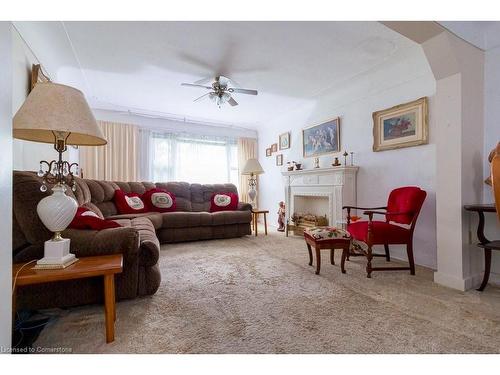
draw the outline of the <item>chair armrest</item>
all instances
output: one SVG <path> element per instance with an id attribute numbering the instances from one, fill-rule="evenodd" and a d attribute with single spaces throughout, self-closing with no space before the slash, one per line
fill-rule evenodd
<path id="1" fill-rule="evenodd" d="M 71 239 L 71 252 L 80 257 L 115 254 L 123 254 L 125 259 L 132 259 L 138 257 L 139 243 L 139 234 L 136 229 L 129 227 L 106 229 L 99 231 L 90 230 L 68 229 L 63 232 L 63 237 Z"/>
<path id="2" fill-rule="evenodd" d="M 404 215 L 412 213 L 408 211 L 402 212 L 385 212 L 379 211 L 367 210 L 363 212 L 364 215 L 368 215 L 369 216 L 369 220 L 371 221 L 374 214 L 385 215 L 385 216 L 396 215 Z"/>
<path id="3" fill-rule="evenodd" d="M 387 209 L 387 207 L 386 206 L 382 207 L 366 207 L 348 206 L 343 206 L 342 209 L 349 209 L 347 210 L 354 209 L 370 210 L 383 209 Z"/>
<path id="4" fill-rule="evenodd" d="M 243 202 L 239 202 L 238 205 L 237 210 L 242 211 L 251 211 L 252 209 L 252 208 L 251 204 Z"/>

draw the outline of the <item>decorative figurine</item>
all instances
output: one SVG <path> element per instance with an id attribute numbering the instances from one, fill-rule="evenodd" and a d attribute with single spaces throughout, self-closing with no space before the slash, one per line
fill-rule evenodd
<path id="1" fill-rule="evenodd" d="M 314 158 L 314 168 L 320 168 L 319 163 L 319 157 L 315 157 L 317 158 Z"/>
<path id="2" fill-rule="evenodd" d="M 347 158 L 348 154 L 346 150 L 343 154 L 344 158 L 344 166 L 347 166 Z"/>
<path id="3" fill-rule="evenodd" d="M 285 221 L 284 223 L 285 215 L 285 203 L 282 201 L 280 201 L 279 204 L 279 208 L 277 213 L 278 215 L 278 225 L 279 225 L 277 230 L 280 232 L 284 232 L 285 230 Z"/>
<path id="4" fill-rule="evenodd" d="M 334 164 L 333 162 L 332 166 L 339 166 L 341 165 L 339 161 L 338 157 L 335 157 L 334 160 Z"/>
<path id="5" fill-rule="evenodd" d="M 288 162 L 286 163 L 287 165 L 287 170 L 289 171 L 293 171 L 294 169 L 294 165 L 293 163 L 295 162 Z"/>
<path id="6" fill-rule="evenodd" d="M 295 170 L 302 170 L 302 164 L 300 163 L 296 163 L 295 161 Z"/>
<path id="7" fill-rule="evenodd" d="M 351 160 L 351 166 L 355 165 L 353 163 L 353 156 L 354 152 L 350 152 Z"/>

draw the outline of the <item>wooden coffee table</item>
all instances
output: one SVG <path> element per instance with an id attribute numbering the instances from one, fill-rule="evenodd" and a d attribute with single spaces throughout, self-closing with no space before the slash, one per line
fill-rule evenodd
<path id="1" fill-rule="evenodd" d="M 123 266 L 123 258 L 121 254 L 86 257 L 79 258 L 77 262 L 64 269 L 49 270 L 33 269 L 35 263 L 22 266 L 27 263 L 14 264 L 12 276 L 14 281 L 16 274 L 15 287 L 13 291 L 12 302 L 13 311 L 15 312 L 15 296 L 16 288 L 21 286 L 45 283 L 62 281 L 95 277 L 103 277 L 104 285 L 105 314 L 106 340 L 107 343 L 114 341 L 114 323 L 116 319 L 115 292 L 114 275 L 122 272 Z"/>

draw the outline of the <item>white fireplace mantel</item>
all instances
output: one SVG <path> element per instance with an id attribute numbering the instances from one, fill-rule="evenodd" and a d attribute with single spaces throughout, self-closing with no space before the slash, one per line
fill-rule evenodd
<path id="1" fill-rule="evenodd" d="M 285 180 L 285 190 L 286 222 L 288 223 L 291 216 L 295 211 L 296 197 L 323 197 L 328 198 L 328 214 L 327 214 L 329 225 L 335 226 L 339 226 L 344 223 L 342 209 L 346 205 L 356 206 L 356 176 L 359 168 L 355 166 L 345 166 L 341 167 L 319 168 L 305 170 L 283 171 L 282 174 Z"/>

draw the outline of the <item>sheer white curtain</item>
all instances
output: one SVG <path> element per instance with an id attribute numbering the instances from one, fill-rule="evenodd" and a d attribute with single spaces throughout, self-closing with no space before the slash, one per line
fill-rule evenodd
<path id="1" fill-rule="evenodd" d="M 194 183 L 222 183 L 231 182 L 238 186 L 238 163 L 236 139 L 227 137 L 205 136 L 186 134 L 179 134 L 151 132 L 150 137 L 148 157 L 150 158 L 150 181 L 184 181 Z M 141 150 L 141 159 L 146 157 Z"/>

